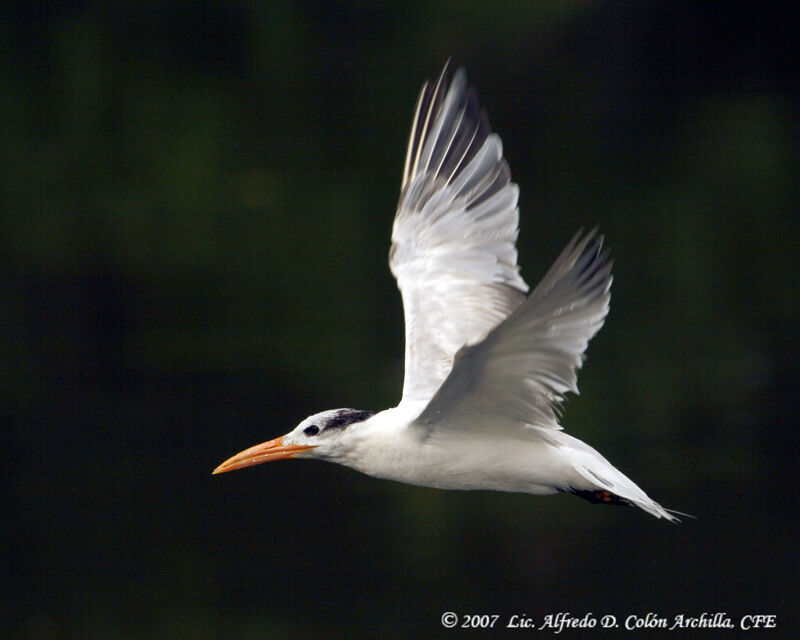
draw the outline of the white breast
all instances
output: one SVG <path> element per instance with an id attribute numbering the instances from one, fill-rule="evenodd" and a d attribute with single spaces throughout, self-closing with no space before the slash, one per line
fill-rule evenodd
<path id="1" fill-rule="evenodd" d="M 518 428 L 519 438 L 507 438 L 505 429 L 500 429 L 501 437 L 491 438 L 493 428 L 461 434 L 456 438 L 450 430 L 438 430 L 426 436 L 423 430 L 411 427 L 408 413 L 391 409 L 381 413 L 359 426 L 358 443 L 348 458 L 339 462 L 371 476 L 418 485 L 447 489 L 483 489 L 541 494 L 554 493 L 559 485 L 570 486 L 570 480 L 581 481 L 564 458 L 568 451 L 553 446 L 534 433 Z"/>

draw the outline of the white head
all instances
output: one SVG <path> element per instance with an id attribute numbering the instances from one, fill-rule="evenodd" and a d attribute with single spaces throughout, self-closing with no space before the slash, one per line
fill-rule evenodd
<path id="1" fill-rule="evenodd" d="M 240 452 L 220 465 L 214 470 L 214 474 L 235 470 L 269 461 L 291 458 L 315 458 L 336 461 L 346 457 L 353 447 L 354 441 L 349 430 L 354 425 L 368 420 L 375 412 L 347 408 L 323 411 L 305 419 L 286 435 L 260 444 Z"/>

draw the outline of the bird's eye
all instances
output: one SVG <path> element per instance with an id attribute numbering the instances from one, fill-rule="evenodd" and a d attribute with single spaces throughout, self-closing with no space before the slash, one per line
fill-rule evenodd
<path id="1" fill-rule="evenodd" d="M 319 432 L 319 427 L 316 425 L 310 425 L 304 429 L 304 433 L 308 436 L 313 436 L 318 434 Z"/>

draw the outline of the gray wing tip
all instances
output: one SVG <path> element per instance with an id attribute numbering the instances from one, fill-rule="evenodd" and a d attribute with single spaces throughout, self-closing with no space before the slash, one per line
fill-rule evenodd
<path id="1" fill-rule="evenodd" d="M 576 285 L 586 294 L 602 286 L 602 293 L 608 293 L 612 279 L 611 270 L 613 265 L 608 248 L 603 248 L 604 236 L 599 234 L 597 226 L 586 233 L 582 226 L 571 239 L 529 297 L 531 303 L 546 296 L 550 290 L 562 283 L 568 286 Z"/>
<path id="2" fill-rule="evenodd" d="M 432 133 L 448 141 L 447 147 L 435 144 L 431 152 L 441 146 L 437 173 L 449 175 L 450 180 L 467 165 L 491 134 L 488 116 L 480 107 L 476 90 L 467 84 L 467 76 L 464 67 L 458 67 L 451 75 L 451 59 L 447 59 L 434 85 L 429 80 L 423 84 L 417 102 L 408 144 L 401 185 L 401 194 L 405 192 L 411 182 L 418 173 L 428 169 L 426 160 L 431 161 L 430 156 L 423 160 L 422 155 L 432 155 L 424 150 Z M 460 120 L 448 123 L 449 129 L 443 132 L 436 126 L 442 118 L 446 119 L 461 110 Z"/>

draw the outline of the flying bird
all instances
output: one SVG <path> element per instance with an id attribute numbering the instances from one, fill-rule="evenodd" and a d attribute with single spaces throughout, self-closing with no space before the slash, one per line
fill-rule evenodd
<path id="1" fill-rule="evenodd" d="M 436 82 L 424 84 L 416 106 L 402 178 L 400 198 L 393 225 L 389 264 L 402 296 L 405 320 L 405 374 L 401 401 L 396 407 L 376 412 L 345 408 L 323 411 L 307 418 L 288 434 L 244 450 L 215 468 L 215 474 L 286 458 L 313 458 L 338 463 L 372 476 L 441 489 L 491 490 L 537 494 L 570 493 L 595 503 L 636 506 L 658 518 L 677 520 L 671 511 L 663 508 L 591 446 L 563 431 L 558 421 L 565 393 L 577 393 L 577 375 L 589 341 L 602 326 L 609 310 L 612 263 L 598 233 L 578 231 L 531 293 L 517 266 L 518 186 L 512 181 L 500 138 L 492 131 L 462 68 L 449 81 L 447 65 Z"/>

